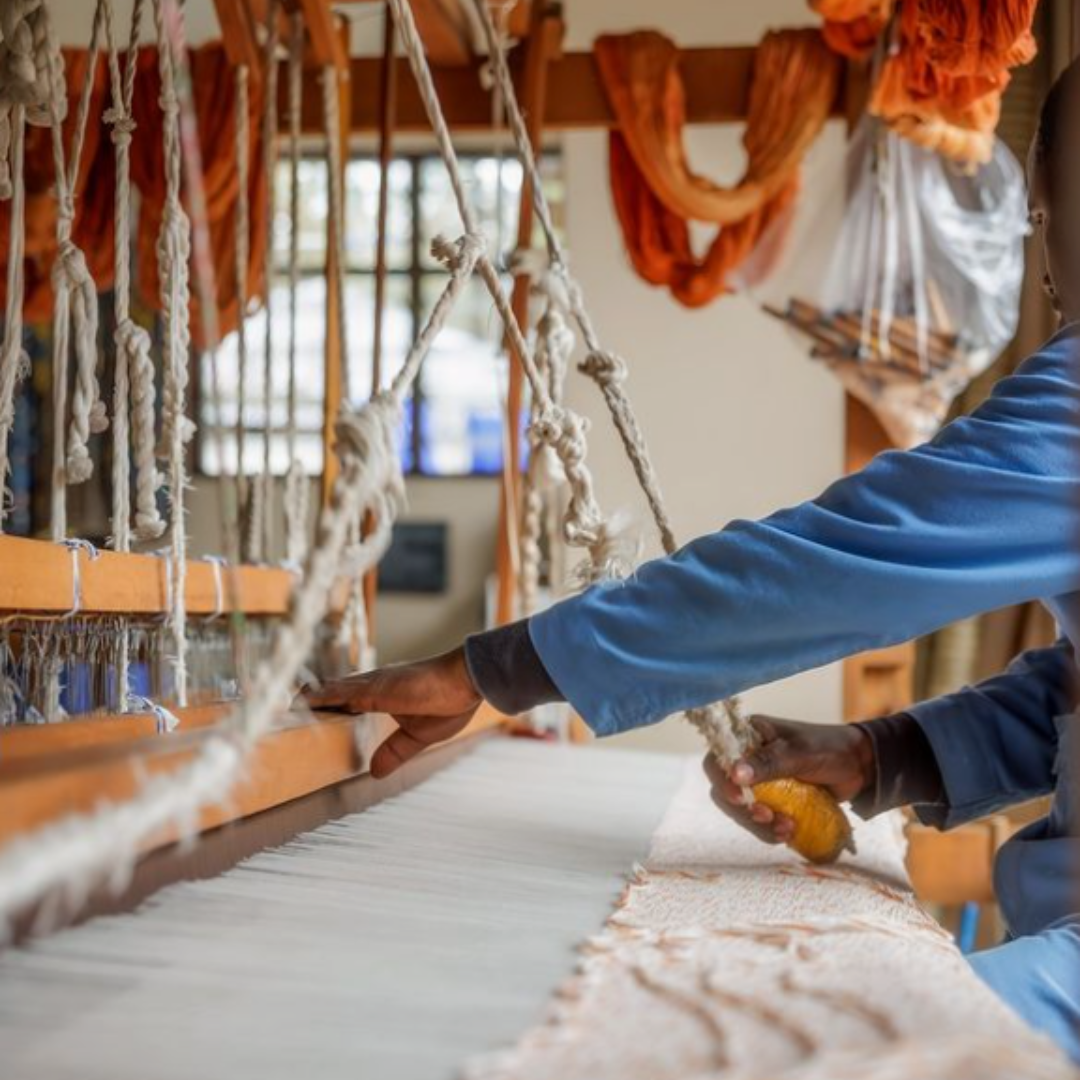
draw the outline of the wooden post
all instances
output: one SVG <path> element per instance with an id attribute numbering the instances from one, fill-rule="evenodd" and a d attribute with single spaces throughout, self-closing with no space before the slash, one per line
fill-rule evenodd
<path id="1" fill-rule="evenodd" d="M 380 184 L 377 217 L 377 241 L 376 252 L 371 391 L 373 395 L 382 388 L 382 375 L 383 334 L 385 325 L 387 265 L 386 255 L 389 200 L 390 169 L 393 158 L 393 143 L 396 103 L 395 24 L 388 6 L 385 11 L 382 65 L 380 85 L 380 139 L 379 148 Z M 377 594 L 377 568 L 373 567 L 366 575 L 364 581 L 364 598 L 367 611 L 369 640 L 374 641 L 375 629 L 375 609 Z M 369 533 L 376 523 L 369 512 L 364 523 L 364 532 Z"/>
<path id="2" fill-rule="evenodd" d="M 334 228 L 345 229 L 344 221 L 337 223 L 328 214 L 327 251 L 326 264 L 327 276 L 325 362 L 325 386 L 322 442 L 324 456 L 321 489 L 322 505 L 328 504 L 338 470 L 335 449 L 335 426 L 343 398 L 345 381 L 344 373 L 347 360 L 340 330 L 339 298 L 330 284 L 337 272 Z M 341 149 L 341 180 L 343 192 L 348 155 L 347 151 L 351 127 L 349 64 L 338 67 L 338 95 L 339 133 L 327 133 L 328 137 L 339 137 Z M 337 29 L 343 40 L 346 53 L 348 49 L 348 23 L 339 19 Z"/>
<path id="3" fill-rule="evenodd" d="M 505 624 L 514 617 L 517 589 L 517 553 L 512 547 L 520 512 L 521 470 L 520 426 L 523 391 L 523 378 L 520 358 L 512 354 L 509 373 L 506 419 L 508 436 L 501 491 L 498 540 L 496 563 L 498 583 L 496 618 L 498 624 Z M 554 48 L 550 37 L 561 30 L 561 22 L 546 5 L 536 2 L 526 43 L 521 88 L 521 105 L 527 124 L 530 144 L 539 155 L 548 82 L 548 63 Z M 523 250 L 530 246 L 533 231 L 534 213 L 532 186 L 526 177 L 522 185 L 516 249 Z M 528 274 L 521 274 L 515 279 L 512 297 L 512 310 L 522 329 L 527 328 L 530 286 Z M 506 337 L 506 349 L 511 352 L 510 340 Z"/>

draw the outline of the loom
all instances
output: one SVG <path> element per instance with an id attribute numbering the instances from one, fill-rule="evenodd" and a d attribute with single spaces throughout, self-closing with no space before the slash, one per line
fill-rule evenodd
<path id="1" fill-rule="evenodd" d="M 159 249 L 163 318 L 162 440 L 154 447 L 152 341 L 130 318 L 127 244 L 116 244 L 117 399 L 106 409 L 97 388 L 96 293 L 73 239 L 81 134 L 66 148 L 60 130 L 68 105 L 46 1 L 22 0 L 0 22 L 11 83 L 0 88 L 9 139 L 14 254 L 19 254 L 26 124 L 49 127 L 58 184 L 52 542 L 0 537 L 4 730 L 0 731 L 0 919 L 10 945 L 0 956 L 0 1042 L 4 1076 L 354 1075 L 511 1077 L 657 1076 L 1068 1077 L 1068 1065 L 993 999 L 911 895 L 895 820 L 859 828 L 859 854 L 834 868 L 815 868 L 790 851 L 763 851 L 711 812 L 697 762 L 506 740 L 503 719 L 485 709 L 462 739 L 421 757 L 390 782 L 364 775 L 371 752 L 393 725 L 388 717 L 311 716 L 289 704 L 310 663 L 339 641 L 353 666 L 371 661 L 364 592 L 403 500 L 395 437 L 402 399 L 457 298 L 475 273 L 488 288 L 530 393 L 532 455 L 524 497 L 522 609 L 535 602 L 541 532 L 586 556 L 577 576 L 586 583 L 629 571 L 636 548 L 601 511 L 585 456 L 584 423 L 560 397 L 576 327 L 587 352 L 580 369 L 600 387 L 668 553 L 677 545 L 654 468 L 625 387 L 627 365 L 600 341 L 550 216 L 500 30 L 485 0 L 472 5 L 547 246 L 536 346 L 526 339 L 523 302 L 506 296 L 471 209 L 416 19 L 407 0 L 388 4 L 452 185 L 464 232 L 434 244 L 448 283 L 400 372 L 354 413 L 340 384 L 328 386 L 328 429 L 337 439 L 312 540 L 293 445 L 282 500 L 287 516 L 285 565 L 272 565 L 267 523 L 277 494 L 269 472 L 243 474 L 244 411 L 237 422 L 238 476 L 224 496 L 223 561 L 188 560 L 184 517 L 189 294 L 200 297 L 203 345 L 215 353 L 214 290 L 199 212 L 199 164 L 191 154 L 182 4 L 136 0 L 127 58 L 120 54 L 112 0 L 97 0 L 91 53 L 105 52 L 119 191 L 126 193 L 141 18 L 150 7 L 162 89 L 165 189 Z M 303 50 L 318 66 L 330 173 L 328 339 L 339 360 L 346 352 L 342 282 L 343 48 L 327 4 L 305 0 L 288 13 L 271 0 L 260 36 L 244 3 L 218 3 L 236 53 L 238 172 L 273 168 L 279 51 L 285 40 L 289 146 L 297 148 Z M 67 486 L 87 479 L 89 444 L 109 418 L 114 446 L 113 551 L 66 537 Z M 0 453 L 6 453 L 11 396 L 23 370 L 19 259 L 11 256 L 0 374 Z M 688 715 L 723 761 L 743 753 L 751 736 L 735 701 Z M 265 94 L 263 162 L 248 160 L 245 121 L 255 80 Z M 247 239 L 236 245 L 241 371 L 246 367 Z M 117 199 L 117 235 L 129 232 L 126 196 Z M 87 124 L 89 90 L 77 102 L 76 133 Z M 168 547 L 154 555 L 131 550 L 165 535 Z M 832 858 L 847 839 L 842 814 L 828 852 Z M 76 361 L 75 394 L 67 401 L 69 353 Z M 875 973 L 864 962 L 870 941 L 881 961 Z M 167 493 L 167 522 L 156 499 L 161 480 Z M 246 238 L 244 196 L 235 216 Z"/>

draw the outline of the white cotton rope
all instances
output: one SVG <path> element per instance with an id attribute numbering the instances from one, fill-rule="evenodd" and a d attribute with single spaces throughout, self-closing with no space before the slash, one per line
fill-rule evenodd
<path id="1" fill-rule="evenodd" d="M 237 304 L 237 377 L 235 438 L 237 463 L 235 480 L 236 506 L 242 508 L 246 505 L 248 481 L 245 459 L 247 428 L 245 412 L 247 397 L 248 342 L 246 321 L 248 304 L 247 284 L 250 256 L 249 164 L 250 148 L 250 74 L 247 65 L 239 64 L 235 71 L 235 152 L 237 172 L 237 195 L 235 215 L 235 269 Z M 272 195 L 269 210 L 272 217 Z"/>
<path id="2" fill-rule="evenodd" d="M 62 541 L 67 535 L 66 485 L 84 483 L 94 472 L 88 445 L 90 436 L 106 430 L 107 420 L 97 378 L 98 303 L 96 289 L 84 256 L 73 240 L 76 193 L 104 17 L 103 2 L 99 0 L 95 7 L 87 65 L 74 128 L 70 155 L 65 152 L 62 124 L 67 114 L 67 96 L 60 46 L 50 23 L 47 6 L 41 6 L 46 29 L 41 45 L 47 65 L 53 73 L 49 110 L 57 208 L 57 253 L 51 275 L 54 296 L 52 377 L 54 430 L 51 497 L 51 534 L 54 541 Z M 76 364 L 75 386 L 71 401 L 71 420 L 65 436 L 65 418 L 67 414 L 69 353 L 73 349 Z"/>
<path id="3" fill-rule="evenodd" d="M 225 597 L 223 575 L 223 569 L 227 564 L 226 560 L 220 556 L 207 555 L 203 557 L 202 561 L 210 565 L 213 573 L 214 588 L 215 592 L 214 607 L 211 613 L 203 620 L 207 625 L 218 621 L 224 613 L 225 607 Z"/>
<path id="4" fill-rule="evenodd" d="M 563 246 L 557 233 L 505 53 L 505 49 L 485 0 L 472 0 L 489 49 L 492 77 L 500 88 L 508 121 L 528 183 L 531 187 L 535 210 L 547 243 L 550 263 L 549 273 L 561 279 L 570 310 L 582 334 L 587 354 L 579 369 L 598 384 L 652 514 L 666 555 L 674 553 L 678 547 L 652 459 L 624 385 L 627 375 L 626 360 L 603 347 L 587 309 L 580 284 L 571 275 Z M 724 765 L 731 765 L 752 746 L 755 733 L 742 715 L 738 697 L 719 704 L 686 711 L 685 716 L 701 733 Z M 744 798 L 752 802 L 752 794 L 744 788 Z"/>
<path id="5" fill-rule="evenodd" d="M 9 248 L 3 343 L 0 355 L 0 532 L 12 501 L 8 485 L 10 469 L 9 444 L 15 417 L 15 396 L 18 386 L 29 375 L 30 361 L 23 343 L 23 303 L 25 288 L 25 186 L 24 165 L 25 127 L 28 122 L 42 127 L 50 122 L 49 102 L 64 90 L 55 86 L 51 65 L 47 61 L 49 26 L 41 0 L 11 0 L 0 7 L 0 115 L 3 119 L 4 152 L 0 197 L 11 199 Z"/>
<path id="6" fill-rule="evenodd" d="M 182 152 L 179 122 L 180 103 L 175 80 L 177 58 L 184 48 L 183 9 L 172 4 L 170 0 L 154 0 L 154 14 L 159 58 L 166 192 L 157 248 L 164 329 L 163 428 L 162 443 L 167 462 L 173 585 L 170 616 L 176 696 L 179 706 L 187 705 L 186 573 L 187 540 L 184 502 L 186 481 L 185 448 L 194 433 L 194 425 L 186 414 L 186 391 L 189 379 L 190 348 L 189 267 L 191 252 L 191 224 L 181 202 Z"/>
<path id="7" fill-rule="evenodd" d="M 89 540 L 72 538 L 64 540 L 62 545 L 69 549 L 71 557 L 72 605 L 67 612 L 58 617 L 62 620 L 70 619 L 80 614 L 83 606 L 83 600 L 82 581 L 80 563 L 80 553 L 84 553 L 91 562 L 96 561 L 101 554 L 98 550 Z"/>
<path id="8" fill-rule="evenodd" d="M 308 553 L 310 484 L 297 452 L 298 421 L 297 380 L 298 344 L 299 339 L 300 197 L 301 126 L 303 95 L 304 19 L 298 10 L 291 15 L 287 73 L 287 122 L 289 142 L 289 215 L 290 227 L 288 261 L 288 349 L 287 454 L 289 463 L 284 492 L 284 505 L 286 540 L 285 549 L 286 564 L 301 567 Z"/>

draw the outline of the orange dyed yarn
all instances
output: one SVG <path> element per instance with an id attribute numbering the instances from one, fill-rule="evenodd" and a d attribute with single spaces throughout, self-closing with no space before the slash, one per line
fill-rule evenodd
<path id="1" fill-rule="evenodd" d="M 615 207 L 629 255 L 638 274 L 651 284 L 667 286 L 678 301 L 689 307 L 702 306 L 728 290 L 731 272 L 751 253 L 766 229 L 789 209 L 798 190 L 798 165 L 828 116 L 839 89 L 841 65 L 815 30 L 768 33 L 755 57 L 744 143 L 749 161 L 741 182 L 727 189 L 691 171 L 681 137 L 686 118 L 685 93 L 678 69 L 678 48 L 663 35 L 650 31 L 621 36 L 603 36 L 594 45 L 594 55 L 617 122 L 610 141 L 610 172 Z M 688 225 L 693 219 L 722 226 L 703 258 L 693 254 Z"/>
<path id="2" fill-rule="evenodd" d="M 851 59 L 864 59 L 870 56 L 881 34 L 888 24 L 893 12 L 894 0 L 809 0 L 810 7 L 824 19 L 823 36 L 828 46 L 836 52 Z"/>
<path id="3" fill-rule="evenodd" d="M 1010 79 L 1010 68 L 1030 61 L 1037 51 L 1031 26 L 1038 0 L 903 0 L 899 7 L 898 47 L 886 60 L 868 106 L 872 114 L 885 118 L 893 131 L 969 166 L 990 160 L 1002 95 Z M 809 0 L 810 6 L 826 19 L 825 40 L 840 53 L 850 57 L 867 56 L 873 47 L 872 30 L 883 31 L 891 15 L 891 5 L 879 0 Z"/>

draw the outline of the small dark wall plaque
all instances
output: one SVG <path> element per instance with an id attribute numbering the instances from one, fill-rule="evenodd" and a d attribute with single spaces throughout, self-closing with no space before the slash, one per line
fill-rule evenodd
<path id="1" fill-rule="evenodd" d="M 378 592 L 436 594 L 447 590 L 448 528 L 446 522 L 400 522 L 394 526 L 391 546 L 378 565 Z"/>

